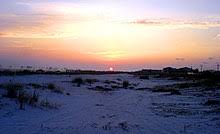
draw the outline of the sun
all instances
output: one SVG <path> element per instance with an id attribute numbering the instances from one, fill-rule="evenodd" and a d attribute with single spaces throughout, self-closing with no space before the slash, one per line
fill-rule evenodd
<path id="1" fill-rule="evenodd" d="M 114 71 L 113 67 L 111 67 L 110 66 L 109 71 Z"/>

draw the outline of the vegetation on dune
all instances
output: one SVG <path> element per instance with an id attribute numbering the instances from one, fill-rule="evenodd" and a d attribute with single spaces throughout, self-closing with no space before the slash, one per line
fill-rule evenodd
<path id="1" fill-rule="evenodd" d="M 39 94 L 36 93 L 36 90 L 35 90 L 29 100 L 29 104 L 31 105 L 35 105 L 39 100 Z"/>
<path id="2" fill-rule="evenodd" d="M 49 83 L 47 86 L 47 88 L 53 92 L 61 94 L 63 94 L 63 89 L 59 87 L 52 83 Z"/>
<path id="3" fill-rule="evenodd" d="M 192 88 L 199 87 L 197 88 L 201 88 L 207 90 L 216 89 L 220 88 L 220 81 L 218 81 L 214 79 L 209 78 L 208 80 L 208 78 L 204 78 L 204 79 L 197 80 L 181 83 L 169 85 L 155 86 L 152 91 L 155 92 L 171 92 L 177 90 Z"/>
<path id="4" fill-rule="evenodd" d="M 85 79 L 85 82 L 89 84 L 89 85 L 93 84 L 97 82 L 99 82 L 99 80 L 95 79 Z"/>
<path id="5" fill-rule="evenodd" d="M 31 95 L 25 92 L 24 87 L 22 84 L 18 83 L 8 83 L 4 85 L 4 86 L 6 90 L 6 94 L 2 96 L 9 98 L 16 99 L 19 103 L 19 109 L 24 109 L 24 104 L 26 103 L 31 105 L 35 105 L 38 102 L 39 94 L 36 93 L 36 91 Z"/>
<path id="6" fill-rule="evenodd" d="M 3 96 L 10 98 L 17 98 L 18 94 L 19 91 L 22 90 L 23 90 L 23 85 L 19 83 L 8 83 L 2 86 L 7 90 L 5 91 L 7 91 L 5 95 Z"/>
<path id="7" fill-rule="evenodd" d="M 142 79 L 149 80 L 149 76 L 147 75 L 142 75 L 138 78 Z"/>
<path id="8" fill-rule="evenodd" d="M 70 93 L 67 92 L 66 95 L 69 96 L 70 96 Z"/>
<path id="9" fill-rule="evenodd" d="M 127 89 L 128 88 L 130 84 L 129 81 L 123 81 L 122 86 L 123 84 L 123 88 Z"/>
<path id="10" fill-rule="evenodd" d="M 92 88 L 88 88 L 95 91 L 99 91 L 104 92 L 112 91 L 114 89 L 110 88 L 101 86 L 96 86 Z"/>
<path id="11" fill-rule="evenodd" d="M 120 89 L 124 88 L 124 89 L 147 90 L 152 90 L 152 92 L 161 92 L 166 93 L 172 95 L 182 95 L 189 94 L 189 92 L 186 92 L 187 90 L 200 91 L 195 93 L 197 95 L 204 95 L 208 91 L 217 91 L 220 87 L 220 72 L 202 71 L 204 72 L 194 72 L 190 73 L 186 72 L 179 72 L 182 70 L 176 70 L 169 72 L 169 67 L 167 72 L 159 71 L 153 72 L 156 78 L 166 78 L 166 80 L 178 80 L 182 83 L 177 83 L 169 85 L 156 86 L 151 89 L 147 88 L 138 88 L 138 84 L 133 84 L 126 80 L 120 79 L 118 78 L 114 80 L 109 79 L 102 81 L 105 85 L 101 86 L 99 84 L 93 84 L 100 81 L 96 79 L 86 78 L 88 79 L 83 79 L 79 77 L 74 78 L 71 82 L 75 85 L 79 87 L 83 84 L 90 85 L 90 89 L 103 92 L 113 91 L 116 89 Z M 25 86 L 33 88 L 32 92 L 25 92 L 28 90 L 24 90 L 24 85 L 19 83 L 13 83 L 11 82 L 6 84 L 1 84 L 0 87 L 5 89 L 6 93 L 2 96 L 16 100 L 19 104 L 19 109 L 24 109 L 24 105 L 27 104 L 33 106 L 39 106 L 52 107 L 47 100 L 43 101 L 39 99 L 39 94 L 37 93 L 37 89 L 47 89 L 51 91 L 51 92 L 63 94 L 64 90 L 58 86 L 53 83 L 42 84 L 30 83 Z M 219 100 L 212 99 L 208 98 L 205 102 L 201 103 L 205 106 L 217 106 L 220 104 Z M 129 74 L 134 74 L 140 79 L 148 79 L 153 77 L 145 71 L 145 73 L 140 72 L 137 74 L 131 73 Z M 69 96 L 71 93 L 64 93 Z M 185 80 L 181 81 L 180 80 Z"/>
<path id="12" fill-rule="evenodd" d="M 37 89 L 41 88 L 43 87 L 39 84 L 34 83 L 30 83 L 27 85 L 34 87 L 32 88 Z"/>
<path id="13" fill-rule="evenodd" d="M 172 95 L 180 95 L 181 94 L 178 88 L 177 88 L 170 86 L 157 86 L 153 88 L 152 91 L 152 92 L 165 93 L 170 93 Z"/>
<path id="14" fill-rule="evenodd" d="M 48 89 L 53 90 L 56 88 L 54 84 L 53 83 L 49 83 L 47 86 Z"/>
<path id="15" fill-rule="evenodd" d="M 209 106 L 220 105 L 220 101 L 218 100 L 211 100 L 209 99 L 203 104 Z"/>
<path id="16" fill-rule="evenodd" d="M 25 104 L 27 104 L 31 106 L 36 106 L 34 107 L 41 106 L 51 108 L 56 108 L 58 107 L 54 105 L 56 104 L 51 104 L 43 103 L 44 102 L 40 101 L 39 96 L 40 96 L 36 89 L 39 88 L 41 87 L 43 87 L 37 84 L 27 84 L 31 86 L 35 89 L 31 94 L 31 92 L 27 92 L 24 88 L 25 88 L 23 84 L 17 83 L 6 83 L 8 84 L 3 84 L 1 85 L 5 90 L 6 91 L 4 95 L 2 96 L 5 97 L 10 98 L 16 100 L 17 103 L 18 101 L 19 109 L 24 110 L 25 108 Z M 49 83 L 47 86 L 48 89 L 56 93 L 63 93 L 63 90 L 52 83 Z"/>
<path id="17" fill-rule="evenodd" d="M 74 79 L 73 78 L 72 83 L 76 83 L 79 88 L 83 83 L 84 82 L 82 78 L 80 77 L 78 77 Z"/>
<path id="18" fill-rule="evenodd" d="M 104 83 L 107 84 L 119 84 L 121 83 L 113 80 L 105 80 Z"/>
<path id="19" fill-rule="evenodd" d="M 47 98 L 45 99 L 40 102 L 40 106 L 43 108 L 54 109 L 58 109 L 59 105 L 56 103 L 49 102 Z"/>

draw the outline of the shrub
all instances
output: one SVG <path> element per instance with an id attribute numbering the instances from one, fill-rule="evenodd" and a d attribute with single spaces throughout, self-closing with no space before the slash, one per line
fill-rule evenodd
<path id="1" fill-rule="evenodd" d="M 39 100 L 39 94 L 35 93 L 37 92 L 35 90 L 34 92 L 30 98 L 29 99 L 29 104 L 31 105 L 35 105 L 35 102 L 36 104 Z"/>
<path id="2" fill-rule="evenodd" d="M 128 128 L 128 124 L 125 120 L 125 122 L 122 122 L 118 123 L 118 126 L 125 131 L 128 131 L 129 127 Z"/>
<path id="3" fill-rule="evenodd" d="M 58 104 L 49 102 L 46 98 L 44 101 L 43 99 L 40 103 L 40 106 L 51 109 L 58 109 L 59 105 Z"/>
<path id="4" fill-rule="evenodd" d="M 149 79 L 149 76 L 147 75 L 142 75 L 138 78 L 143 79 L 149 80 L 147 79 Z"/>
<path id="5" fill-rule="evenodd" d="M 181 92 L 178 90 L 172 90 L 170 94 L 173 95 L 181 95 Z"/>
<path id="6" fill-rule="evenodd" d="M 122 81 L 122 79 L 118 78 L 117 77 L 117 81 Z"/>
<path id="7" fill-rule="evenodd" d="M 155 88 L 151 91 L 156 92 L 165 92 L 163 93 L 167 92 L 171 92 L 176 93 L 175 92 L 174 90 L 176 90 L 176 88 L 168 86 L 164 85 L 166 86 L 159 86 L 153 87 Z M 174 91 L 174 92 L 173 92 L 173 91 Z"/>
<path id="8" fill-rule="evenodd" d="M 126 88 L 127 89 L 129 85 L 129 82 L 127 81 L 123 81 L 123 88 Z"/>
<path id="9" fill-rule="evenodd" d="M 66 93 L 66 95 L 70 96 L 70 93 Z"/>
<path id="10" fill-rule="evenodd" d="M 213 105 L 220 105 L 220 101 L 216 100 L 208 100 L 203 104 L 208 106 Z"/>
<path id="11" fill-rule="evenodd" d="M 24 109 L 24 104 L 26 99 L 25 94 L 25 92 L 23 91 L 19 91 L 19 94 L 17 98 L 19 102 L 19 106 L 20 110 Z"/>
<path id="12" fill-rule="evenodd" d="M 40 104 L 40 105 L 44 107 L 48 107 L 50 103 L 49 103 L 47 99 L 43 100 L 42 100 Z"/>
<path id="13" fill-rule="evenodd" d="M 63 93 L 63 89 L 57 86 L 52 83 L 49 83 L 48 85 L 48 89 L 56 93 L 58 93 L 62 94 Z"/>
<path id="14" fill-rule="evenodd" d="M 18 95 L 17 99 L 19 103 L 19 107 L 21 110 L 24 109 L 24 105 L 27 104 L 34 106 L 38 101 L 39 99 L 39 95 L 35 93 L 37 92 L 35 90 L 34 93 L 32 95 L 28 94 L 23 90 L 20 90 Z"/>
<path id="15" fill-rule="evenodd" d="M 51 90 L 55 89 L 55 85 L 53 83 L 49 83 L 47 86 L 47 88 Z"/>
<path id="16" fill-rule="evenodd" d="M 97 86 L 92 90 L 100 91 L 104 91 L 102 92 L 108 91 L 112 91 L 112 89 L 111 88 L 107 88 L 102 86 Z"/>
<path id="17" fill-rule="evenodd" d="M 55 90 L 52 91 L 59 94 L 63 94 L 63 89 L 59 87 L 60 88 L 56 88 Z"/>
<path id="18" fill-rule="evenodd" d="M 111 88 L 116 89 L 117 89 L 121 88 L 121 86 L 115 85 L 111 85 Z"/>
<path id="19" fill-rule="evenodd" d="M 14 84 L 15 83 L 10 83 L 5 85 L 5 90 L 6 88 L 7 92 L 5 96 L 9 98 L 17 98 L 18 92 L 18 91 L 23 89 L 23 85 L 18 83 Z"/>
<path id="20" fill-rule="evenodd" d="M 76 83 L 78 87 L 82 86 L 80 85 L 83 84 L 83 79 L 80 77 L 78 77 L 74 79 L 73 78 L 72 83 Z"/>
<path id="21" fill-rule="evenodd" d="M 33 87 L 34 89 L 38 89 L 42 87 L 40 84 L 32 83 L 28 84 L 28 85 Z"/>
<path id="22" fill-rule="evenodd" d="M 86 79 L 85 82 L 91 85 L 92 84 L 96 82 L 98 82 L 98 80 L 96 79 Z"/>
<path id="23" fill-rule="evenodd" d="M 111 84 L 111 81 L 107 80 L 105 80 L 104 83 L 107 84 Z"/>
<path id="24" fill-rule="evenodd" d="M 8 90 L 7 88 L 7 92 L 6 97 L 11 98 L 16 98 L 17 96 L 17 90 L 13 88 L 9 88 Z"/>
<path id="25" fill-rule="evenodd" d="M 107 84 L 117 84 L 119 83 L 115 81 L 105 80 L 104 83 Z"/>
<path id="26" fill-rule="evenodd" d="M 56 93 L 63 94 L 63 89 L 59 87 L 57 87 L 53 90 L 52 91 Z"/>

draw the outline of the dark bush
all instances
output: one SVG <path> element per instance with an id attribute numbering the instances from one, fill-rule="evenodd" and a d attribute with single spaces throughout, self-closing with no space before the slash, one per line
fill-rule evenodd
<path id="1" fill-rule="evenodd" d="M 213 105 L 220 105 L 220 101 L 216 100 L 208 100 L 203 104 L 208 106 Z"/>
<path id="2" fill-rule="evenodd" d="M 11 98 L 16 98 L 17 96 L 17 90 L 15 89 L 9 88 L 11 89 L 7 89 L 7 92 L 6 97 Z"/>
<path id="3" fill-rule="evenodd" d="M 55 93 L 63 94 L 63 89 L 62 88 L 57 86 L 53 84 L 48 84 L 48 89 Z"/>
<path id="4" fill-rule="evenodd" d="M 86 79 L 85 82 L 91 85 L 92 84 L 96 82 L 98 82 L 98 80 L 96 79 Z"/>
<path id="5" fill-rule="evenodd" d="M 127 89 L 129 85 L 130 85 L 128 81 L 123 81 L 123 88 L 126 88 Z"/>
<path id="6" fill-rule="evenodd" d="M 18 98 L 17 98 L 19 102 L 19 106 L 20 110 L 24 109 L 24 105 L 25 101 L 26 97 L 25 99 L 25 95 L 24 91 L 19 91 L 19 93 Z"/>
<path id="7" fill-rule="evenodd" d="M 125 120 L 125 122 L 122 122 L 118 123 L 118 126 L 125 131 L 128 131 L 129 127 L 128 128 L 128 124 Z"/>
<path id="8" fill-rule="evenodd" d="M 34 89 L 38 89 L 42 87 L 40 84 L 32 83 L 28 84 L 28 85 L 33 87 Z"/>
<path id="9" fill-rule="evenodd" d="M 121 88 L 121 86 L 115 85 L 111 85 L 111 88 L 116 89 L 117 89 Z"/>
<path id="10" fill-rule="evenodd" d="M 117 81 L 122 81 L 122 79 L 118 78 L 117 77 Z"/>
<path id="11" fill-rule="evenodd" d="M 54 84 L 53 83 L 49 83 L 47 86 L 48 89 L 52 90 L 56 88 Z"/>
<path id="12" fill-rule="evenodd" d="M 40 103 L 40 106 L 45 108 L 52 109 L 58 109 L 59 105 L 58 104 L 49 102 L 46 98 L 44 101 L 43 99 Z"/>
<path id="13" fill-rule="evenodd" d="M 56 93 L 63 94 L 63 89 L 59 87 L 57 87 L 53 90 L 52 91 Z"/>
<path id="14" fill-rule="evenodd" d="M 119 83 L 115 81 L 105 80 L 104 83 L 107 84 L 117 84 Z"/>
<path id="15" fill-rule="evenodd" d="M 29 99 L 29 104 L 31 105 L 35 105 L 39 100 L 39 94 L 35 93 L 37 92 L 35 90 L 34 92 L 30 98 Z"/>
<path id="16" fill-rule="evenodd" d="M 184 88 L 189 88 L 194 86 L 193 83 L 183 83 L 179 84 L 176 84 L 177 87 L 181 89 Z"/>
<path id="17" fill-rule="evenodd" d="M 149 80 L 147 79 L 149 79 L 149 76 L 147 75 L 142 75 L 138 78 L 143 79 Z"/>
<path id="18" fill-rule="evenodd" d="M 97 86 L 92 90 L 101 91 L 112 91 L 112 89 L 110 88 L 105 87 L 101 86 Z"/>
<path id="19" fill-rule="evenodd" d="M 156 92 L 171 92 L 169 93 L 173 92 L 174 93 L 176 89 L 172 87 L 166 86 L 158 86 L 154 87 L 155 88 L 151 91 Z"/>
<path id="20" fill-rule="evenodd" d="M 18 83 L 14 84 L 15 83 L 10 83 L 5 85 L 5 90 L 6 88 L 7 92 L 5 96 L 5 97 L 12 98 L 17 98 L 18 92 L 18 91 L 23 89 L 23 85 Z"/>
<path id="21" fill-rule="evenodd" d="M 52 83 L 49 83 L 48 85 L 48 89 L 52 91 L 53 92 L 63 94 L 63 89 L 59 87 Z"/>
<path id="22" fill-rule="evenodd" d="M 105 80 L 104 83 L 107 84 L 111 84 L 111 81 L 107 80 Z"/>
<path id="23" fill-rule="evenodd" d="M 82 86 L 80 85 L 83 84 L 83 79 L 80 77 L 78 77 L 74 79 L 73 78 L 72 83 L 76 83 L 78 87 Z"/>
<path id="24" fill-rule="evenodd" d="M 173 95 L 181 95 L 181 92 L 177 90 L 172 90 L 170 94 Z"/>
<path id="25" fill-rule="evenodd" d="M 70 93 L 66 93 L 66 95 L 70 96 Z"/>

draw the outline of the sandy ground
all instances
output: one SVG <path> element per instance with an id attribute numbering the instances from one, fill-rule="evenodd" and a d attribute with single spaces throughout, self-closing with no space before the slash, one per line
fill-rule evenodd
<path id="1" fill-rule="evenodd" d="M 82 134 L 125 134 L 129 133 L 134 134 L 201 134 L 220 134 L 220 111 L 215 112 L 213 107 L 205 106 L 202 104 L 208 96 L 195 96 L 193 91 L 189 90 L 182 95 L 169 95 L 166 93 L 153 93 L 150 89 L 158 85 L 164 85 L 178 83 L 175 81 L 160 79 L 140 80 L 140 79 L 131 75 L 121 74 L 115 75 L 84 75 L 80 76 L 84 79 L 90 78 L 99 80 L 100 81 L 93 84 L 84 84 L 80 87 L 78 87 L 70 81 L 79 76 L 53 75 L 8 76 L 0 76 L 0 84 L 8 83 L 9 82 L 26 84 L 33 83 L 44 85 L 48 83 L 53 83 L 61 88 L 65 92 L 62 94 L 55 93 L 45 89 L 36 89 L 40 96 L 40 100 L 46 100 L 51 103 L 56 104 L 57 109 L 45 108 L 34 106 L 25 105 L 25 110 L 19 110 L 18 103 L 16 100 L 3 97 L 0 97 L 0 133 L 3 134 Z M 97 86 L 110 87 L 113 85 L 120 85 L 123 80 L 127 80 L 133 85 L 133 89 L 114 88 L 114 90 L 105 92 L 93 90 L 93 88 Z M 33 87 L 29 86 L 25 86 L 25 90 L 28 92 L 33 92 Z M 214 96 L 210 95 L 209 98 L 213 97 L 220 100 L 220 96 Z M 0 88 L 0 94 L 4 94 L 5 90 Z M 106 80 L 117 82 L 115 83 L 105 83 Z M 135 90 L 140 88 L 145 88 L 145 90 Z M 67 92 L 71 95 L 66 95 Z"/>

